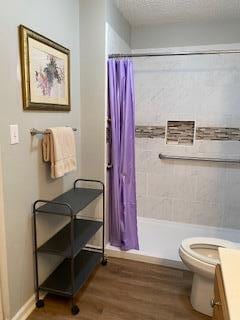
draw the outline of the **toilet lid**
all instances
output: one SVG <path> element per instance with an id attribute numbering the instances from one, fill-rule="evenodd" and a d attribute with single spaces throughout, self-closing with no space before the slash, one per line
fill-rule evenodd
<path id="1" fill-rule="evenodd" d="M 234 243 L 232 242 L 221 239 L 213 238 L 201 238 L 197 237 L 199 238 L 190 238 L 183 240 L 181 246 L 184 251 L 193 257 L 201 261 L 214 265 L 218 264 L 220 262 L 218 256 L 218 249 L 219 247 L 228 248 L 234 248 L 236 247 Z"/>

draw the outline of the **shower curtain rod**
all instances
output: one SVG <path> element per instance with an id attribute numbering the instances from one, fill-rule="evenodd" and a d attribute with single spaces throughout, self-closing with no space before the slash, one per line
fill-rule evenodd
<path id="1" fill-rule="evenodd" d="M 240 54 L 240 49 L 238 50 L 221 50 L 201 51 L 194 51 L 172 52 L 152 53 L 142 53 L 122 54 L 111 54 L 110 53 L 109 58 L 134 58 L 149 57 L 153 57 L 172 56 L 179 56 L 198 55 L 205 55 L 224 54 Z"/>

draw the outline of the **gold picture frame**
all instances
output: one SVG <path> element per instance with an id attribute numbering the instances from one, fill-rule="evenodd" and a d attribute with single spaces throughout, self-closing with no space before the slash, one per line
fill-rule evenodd
<path id="1" fill-rule="evenodd" d="M 24 110 L 36 110 L 59 111 L 71 111 L 70 86 L 70 50 L 45 37 L 22 25 L 19 26 L 20 48 L 21 67 L 22 77 L 22 84 L 23 106 Z"/>

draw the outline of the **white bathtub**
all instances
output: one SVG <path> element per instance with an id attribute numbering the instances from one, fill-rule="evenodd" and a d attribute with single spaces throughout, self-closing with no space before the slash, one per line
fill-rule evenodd
<path id="1" fill-rule="evenodd" d="M 181 223 L 138 217 L 138 229 L 140 250 L 131 250 L 127 252 L 120 251 L 118 248 L 108 245 L 107 244 L 106 251 L 109 256 L 118 257 L 142 261 L 180 268 L 184 268 L 184 267 L 178 254 L 178 249 L 182 240 L 191 237 L 211 237 L 220 238 L 240 243 L 240 230 L 205 226 Z"/>

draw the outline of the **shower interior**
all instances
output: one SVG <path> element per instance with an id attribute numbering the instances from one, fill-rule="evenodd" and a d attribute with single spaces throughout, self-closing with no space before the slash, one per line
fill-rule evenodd
<path id="1" fill-rule="evenodd" d="M 237 162 L 240 158 L 240 114 L 239 110 L 240 92 L 240 44 L 238 39 L 231 37 L 239 28 L 232 19 L 232 26 L 221 23 L 215 9 L 224 4 L 209 2 L 208 9 L 195 3 L 182 3 L 179 17 L 189 12 L 179 24 L 175 16 L 167 14 L 161 10 L 164 4 L 174 15 L 178 9 L 171 2 L 155 1 L 155 6 L 145 5 L 148 1 L 140 1 L 137 7 L 132 1 L 125 0 L 121 1 L 108 1 L 108 19 L 106 28 L 107 40 L 107 55 L 114 57 L 119 54 L 123 57 L 133 55 L 135 90 L 136 139 L 135 143 L 138 223 L 140 250 L 135 252 L 121 252 L 116 248 L 108 246 L 110 253 L 149 261 L 174 264 L 181 266 L 178 250 L 181 241 L 186 238 L 196 236 L 216 237 L 240 243 L 240 199 L 239 195 L 240 179 L 240 166 Z M 175 159 L 159 159 L 159 154 L 174 157 L 236 160 L 236 163 L 226 162 L 195 161 Z M 179 129 L 181 134 L 177 138 L 174 132 Z M 222 10 L 221 14 L 226 14 L 226 10 Z"/>
<path id="2" fill-rule="evenodd" d="M 237 111 L 237 101 L 239 94 L 240 71 L 238 67 L 240 58 L 235 46 L 225 46 L 225 50 L 218 46 L 178 48 L 178 52 L 194 52 L 198 54 L 175 55 L 177 49 L 172 49 L 172 53 L 165 55 L 166 50 L 155 50 L 147 58 L 144 54 L 135 52 L 133 56 L 135 77 L 136 109 L 136 166 L 137 186 L 138 226 L 140 251 L 121 252 L 116 248 L 109 245 L 108 250 L 111 255 L 119 256 L 184 268 L 178 254 L 179 245 L 183 239 L 191 237 L 212 237 L 225 239 L 240 243 L 240 222 L 238 216 L 240 205 L 236 188 L 240 184 L 239 165 L 240 154 L 239 147 L 239 126 L 240 116 Z M 171 134 L 168 127 L 168 121 L 178 122 L 183 125 L 183 131 L 187 130 L 184 122 L 194 122 L 191 140 L 179 137 L 167 140 Z M 209 159 L 216 159 L 221 161 L 180 161 L 174 157 Z M 167 155 L 173 159 L 159 159 L 159 153 Z M 200 52 L 210 52 L 214 54 L 201 54 Z"/>

